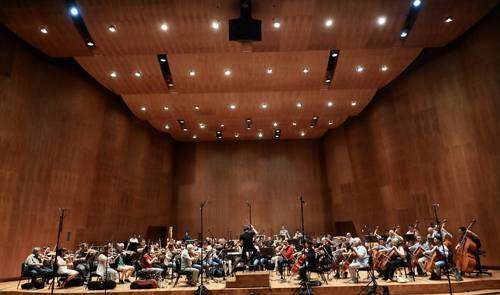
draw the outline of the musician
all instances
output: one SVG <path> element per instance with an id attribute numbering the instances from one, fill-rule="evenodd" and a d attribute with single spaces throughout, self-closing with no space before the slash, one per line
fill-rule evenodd
<path id="1" fill-rule="evenodd" d="M 303 236 L 303 235 L 299 229 L 297 229 L 294 235 L 293 239 L 300 240 Z"/>
<path id="2" fill-rule="evenodd" d="M 465 227 L 459 227 L 458 230 L 459 237 L 458 240 L 459 242 L 455 248 L 457 250 L 458 250 L 460 246 L 460 242 L 464 239 L 464 235 L 465 236 L 471 239 L 476 245 L 476 250 L 472 252 L 476 260 L 476 266 L 478 270 L 481 270 L 480 256 L 481 250 L 480 251 L 481 245 L 481 240 L 480 240 L 478 235 L 469 229 Z"/>
<path id="3" fill-rule="evenodd" d="M 242 244 L 242 258 L 246 265 L 249 259 L 256 250 L 254 244 L 254 239 L 257 234 L 258 236 L 258 233 L 253 226 L 254 225 L 245 225 L 243 229 L 243 233 L 240 236 L 240 241 Z"/>
<path id="4" fill-rule="evenodd" d="M 140 270 L 154 275 L 156 279 L 160 279 L 163 272 L 163 268 L 159 268 L 153 267 L 153 263 L 157 263 L 158 259 L 157 257 L 153 257 L 153 250 L 150 246 L 146 246 L 143 250 L 142 257 L 141 255 L 140 261 L 142 269 Z"/>
<path id="5" fill-rule="evenodd" d="M 355 257 L 353 261 L 349 265 L 349 270 L 350 278 L 347 283 L 358 283 L 357 274 L 357 269 L 367 267 L 369 262 L 369 258 L 367 250 L 360 240 L 361 239 L 357 237 L 352 240 L 352 247 L 351 249 L 352 253 Z"/>
<path id="6" fill-rule="evenodd" d="M 127 251 L 124 250 L 124 244 L 122 243 L 118 243 L 117 246 L 118 257 L 116 259 L 116 270 L 118 271 L 119 275 L 119 283 L 123 284 L 125 282 L 130 283 L 129 277 L 132 275 L 135 270 L 134 266 L 128 265 L 126 265 L 124 261 L 124 257 L 127 255 Z"/>
<path id="7" fill-rule="evenodd" d="M 184 243 L 188 243 L 187 242 L 192 240 L 192 237 L 190 236 L 188 231 L 186 231 L 184 237 L 182 238 L 182 242 Z"/>
<path id="8" fill-rule="evenodd" d="M 298 271 L 301 282 L 308 282 L 307 271 L 312 271 L 316 269 L 316 254 L 312 244 L 311 241 L 305 240 L 303 253 L 305 254 L 305 262 L 300 266 Z"/>
<path id="9" fill-rule="evenodd" d="M 192 267 L 193 262 L 197 261 L 198 257 L 196 256 L 194 252 L 195 248 L 192 244 L 188 244 L 184 250 L 182 251 L 181 258 L 181 270 L 184 272 L 188 272 L 191 274 L 188 278 L 188 285 L 195 286 L 197 285 L 198 278 L 199 274 L 199 270 L 196 268 Z"/>
<path id="10" fill-rule="evenodd" d="M 419 234 L 418 236 L 417 234 L 415 243 L 409 247 L 408 248 L 408 252 L 412 255 L 410 256 L 414 256 L 418 249 L 421 248 L 425 251 L 429 251 L 430 250 L 429 245 L 427 242 L 428 241 L 422 242 L 422 238 Z M 426 259 L 428 259 L 425 256 L 418 258 L 418 262 L 416 266 L 418 275 L 425 275 L 425 266 L 423 269 L 421 265 L 425 265 Z M 414 275 L 414 269 L 410 269 L 410 275 Z M 420 264 L 420 259 L 422 259 L 422 264 Z M 414 259 L 417 259 L 416 256 Z"/>
<path id="11" fill-rule="evenodd" d="M 406 259 L 406 252 L 403 246 L 403 240 L 396 237 L 391 239 L 391 246 L 392 244 L 391 252 L 394 251 L 394 256 L 391 261 L 388 262 L 387 269 L 384 271 L 382 271 L 383 276 L 383 280 L 387 281 L 388 280 L 394 281 L 394 273 L 398 267 L 404 266 Z"/>
<path id="12" fill-rule="evenodd" d="M 279 230 L 279 235 L 284 237 L 284 239 L 290 239 L 290 235 L 288 231 L 283 224 L 280 231 Z"/>
<path id="13" fill-rule="evenodd" d="M 349 245 L 351 245 L 352 247 L 354 240 L 354 238 L 353 238 L 351 233 L 349 232 L 347 232 L 345 237 L 348 244 Z"/>
<path id="14" fill-rule="evenodd" d="M 264 269 L 267 262 L 267 261 L 266 257 L 263 256 L 260 250 L 262 247 L 263 249 L 263 245 L 262 241 L 259 241 L 255 248 L 256 249 L 253 254 L 250 261 L 254 262 L 252 264 L 254 270 L 259 270 L 260 268 Z"/>
<path id="15" fill-rule="evenodd" d="M 87 243 L 81 243 L 78 250 L 75 253 L 74 264 L 75 270 L 77 270 L 84 278 L 88 278 L 90 273 L 90 268 L 89 257 L 94 251 L 93 249 L 91 254 L 91 252 L 89 248 Z"/>
<path id="16" fill-rule="evenodd" d="M 26 258 L 25 263 L 27 266 L 27 271 L 34 277 L 40 277 L 40 276 L 46 279 L 50 278 L 52 274 L 52 269 L 48 267 L 45 267 L 43 264 L 44 257 L 40 254 L 41 249 L 38 247 L 34 247 L 31 254 Z"/>
<path id="17" fill-rule="evenodd" d="M 434 238 L 433 242 L 434 246 L 430 250 L 425 252 L 425 255 L 430 257 L 432 255 L 436 252 L 439 254 L 434 262 L 435 263 L 435 267 L 431 275 L 430 280 L 440 280 L 441 276 L 441 270 L 446 264 L 446 259 L 448 259 L 449 255 L 449 250 L 444 243 L 443 245 L 442 243 L 442 239 L 440 235 L 435 235 Z"/>
<path id="18" fill-rule="evenodd" d="M 79 272 L 68 267 L 72 264 L 66 258 L 66 257 L 68 253 L 67 249 L 63 248 L 59 248 L 56 252 L 56 256 L 57 272 L 58 275 L 65 275 L 68 277 L 67 278 L 62 286 L 64 288 L 68 282 L 72 280 L 78 276 Z"/>
<path id="19" fill-rule="evenodd" d="M 111 280 L 116 282 L 119 278 L 118 272 L 115 269 L 111 268 L 110 264 L 114 262 L 116 257 L 112 257 L 111 254 L 111 248 L 107 244 L 102 250 L 97 259 L 98 263 L 97 269 L 96 272 L 104 281 Z"/>
<path id="20" fill-rule="evenodd" d="M 134 252 L 137 252 L 137 250 L 139 243 L 139 239 L 137 234 L 133 234 L 129 240 L 128 242 L 127 249 Z"/>

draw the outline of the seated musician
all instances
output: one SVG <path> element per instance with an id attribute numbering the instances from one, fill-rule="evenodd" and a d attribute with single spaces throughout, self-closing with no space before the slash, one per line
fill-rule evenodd
<path id="1" fill-rule="evenodd" d="M 403 238 L 396 232 L 398 231 L 393 230 L 389 230 L 387 240 L 386 239 L 386 244 L 392 244 L 392 241 L 395 240 L 403 240 Z"/>
<path id="2" fill-rule="evenodd" d="M 42 277 L 46 279 L 50 278 L 52 274 L 52 269 L 43 265 L 44 259 L 40 252 L 42 250 L 38 247 L 34 247 L 31 254 L 26 258 L 25 263 L 27 266 L 27 271 L 34 277 Z"/>
<path id="3" fill-rule="evenodd" d="M 371 248 L 374 250 L 385 252 L 390 250 L 390 246 L 389 249 L 386 244 L 386 240 L 383 237 L 379 236 L 378 240 L 378 244 Z"/>
<path id="4" fill-rule="evenodd" d="M 367 267 L 369 263 L 369 258 L 367 250 L 360 239 L 356 237 L 353 240 L 351 249 L 352 253 L 355 257 L 353 261 L 349 265 L 348 269 L 349 269 L 350 278 L 347 283 L 358 283 L 357 274 L 357 270 L 360 268 Z"/>
<path id="5" fill-rule="evenodd" d="M 466 227 L 459 227 L 458 230 L 459 235 L 458 239 L 458 243 L 455 249 L 458 249 L 460 246 L 460 242 L 464 239 L 464 235 L 472 240 L 476 245 L 476 250 L 472 252 L 476 260 L 476 269 L 481 270 L 480 256 L 481 250 L 481 240 L 480 240 L 478 235 L 469 229 L 468 231 Z"/>
<path id="6" fill-rule="evenodd" d="M 422 236 L 418 235 L 414 244 L 408 247 L 409 256 L 414 257 L 419 248 L 423 248 L 423 251 L 427 251 L 429 250 L 429 246 L 427 242 L 427 240 L 424 244 L 422 241 Z M 425 273 L 425 268 L 421 267 L 420 263 L 416 264 L 417 273 L 420 275 L 424 275 Z M 425 256 L 421 256 L 423 257 L 415 257 L 414 259 L 417 261 L 423 258 L 425 258 Z M 414 269 L 410 269 L 410 275 L 414 275 Z M 422 260 L 423 265 L 425 265 L 425 259 Z"/>
<path id="7" fill-rule="evenodd" d="M 290 235 L 288 231 L 283 224 L 280 231 L 279 230 L 279 235 L 283 237 L 285 238 L 283 239 L 290 239 Z"/>
<path id="8" fill-rule="evenodd" d="M 87 278 L 89 277 L 90 271 L 90 265 L 89 260 L 90 256 L 96 251 L 89 249 L 89 248 L 87 243 L 84 243 L 80 244 L 79 248 L 75 253 L 75 257 L 73 262 L 74 264 L 75 270 L 76 270 L 80 273 L 82 277 Z"/>
<path id="9" fill-rule="evenodd" d="M 382 271 L 383 279 L 385 281 L 389 280 L 394 281 L 394 274 L 397 268 L 403 266 L 406 262 L 406 252 L 403 246 L 403 240 L 396 237 L 391 239 L 391 244 L 392 246 L 389 252 L 394 251 L 393 257 L 388 263 L 386 270 Z"/>
<path id="10" fill-rule="evenodd" d="M 186 231 L 184 237 L 182 238 L 182 242 L 184 243 L 188 243 L 187 242 L 192 240 L 192 237 L 190 236 L 188 231 Z"/>
<path id="11" fill-rule="evenodd" d="M 278 256 L 278 270 L 280 274 L 282 279 L 284 279 L 283 275 L 284 271 L 285 265 L 288 265 L 293 264 L 294 260 L 294 255 L 295 251 L 293 245 L 290 244 L 288 240 L 285 240 L 283 244 L 283 248 L 281 250 L 280 256 Z"/>
<path id="12" fill-rule="evenodd" d="M 118 243 L 117 246 L 118 257 L 116 259 L 116 270 L 118 271 L 119 275 L 119 283 L 123 284 L 125 282 L 130 283 L 129 279 L 135 270 L 134 266 L 128 265 L 125 264 L 125 260 L 124 259 L 128 253 L 124 249 L 124 244 L 122 243 Z"/>
<path id="13" fill-rule="evenodd" d="M 144 252 L 145 247 L 146 249 L 147 244 L 145 239 L 140 239 L 139 245 L 137 247 L 137 253 L 140 253 L 142 255 Z"/>
<path id="14" fill-rule="evenodd" d="M 352 246 L 354 241 L 354 239 L 351 234 L 352 233 L 348 232 L 345 237 L 348 244 Z"/>
<path id="15" fill-rule="evenodd" d="M 146 246 L 143 250 L 143 251 L 142 255 L 140 259 L 140 263 L 142 268 L 141 271 L 149 274 L 153 274 L 156 280 L 160 279 L 163 272 L 163 268 L 159 268 L 153 267 L 153 263 L 155 263 L 158 261 L 157 257 L 153 257 L 153 250 L 150 246 Z"/>
<path id="16" fill-rule="evenodd" d="M 199 274 L 199 270 L 196 268 L 192 267 L 194 261 L 195 262 L 198 258 L 196 254 L 195 256 L 194 250 L 195 248 L 192 244 L 188 244 L 181 254 L 181 271 L 190 273 L 190 276 L 188 276 L 188 284 L 192 286 L 196 286 L 198 279 Z"/>
<path id="17" fill-rule="evenodd" d="M 127 245 L 127 249 L 134 252 L 138 252 L 137 251 L 139 244 L 139 239 L 137 234 L 133 234 L 129 240 Z"/>
<path id="18" fill-rule="evenodd" d="M 308 282 L 307 271 L 312 271 L 316 269 L 316 265 L 317 263 L 316 259 L 316 255 L 312 242 L 306 239 L 304 242 L 304 250 L 303 250 L 306 258 L 302 265 L 300 266 L 298 271 L 301 282 Z"/>
<path id="19" fill-rule="evenodd" d="M 432 256 L 436 251 L 439 254 L 434 262 L 435 266 L 432 273 L 430 278 L 428 279 L 435 280 L 439 280 L 441 277 L 441 270 L 446 264 L 446 260 L 449 256 L 449 250 L 446 246 L 446 245 L 441 243 L 442 239 L 440 235 L 435 235 L 434 238 L 433 242 L 433 246 L 430 250 L 425 252 L 424 254 L 429 257 Z"/>
<path id="20" fill-rule="evenodd" d="M 253 254 L 251 258 L 253 269 L 256 270 L 264 269 L 266 265 L 267 261 L 266 257 L 263 256 L 261 252 L 261 248 L 265 247 L 264 246 L 262 241 L 259 241 L 257 245 L 255 247 L 256 251 Z"/>
<path id="21" fill-rule="evenodd" d="M 97 259 L 98 264 L 96 272 L 104 281 L 110 280 L 114 281 L 118 281 L 119 276 L 117 271 L 110 266 L 111 263 L 115 261 L 113 257 L 111 257 L 111 248 L 107 245 L 106 245 L 98 256 Z"/>
<path id="22" fill-rule="evenodd" d="M 299 229 L 297 229 L 294 235 L 293 239 L 300 240 L 303 236 L 303 235 Z"/>
<path id="23" fill-rule="evenodd" d="M 68 282 L 75 278 L 79 275 L 79 272 L 75 270 L 69 268 L 70 264 L 66 257 L 68 253 L 67 249 L 62 248 L 58 248 L 56 252 L 56 254 L 57 274 L 60 275 L 67 276 L 67 278 L 63 284 L 62 287 L 64 288 Z"/>

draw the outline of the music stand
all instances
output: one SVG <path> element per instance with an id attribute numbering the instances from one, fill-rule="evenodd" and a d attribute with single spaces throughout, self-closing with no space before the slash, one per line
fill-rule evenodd
<path id="1" fill-rule="evenodd" d="M 404 240 L 404 241 L 409 242 L 415 242 L 416 240 L 416 236 L 413 234 L 403 234 L 402 236 Z"/>

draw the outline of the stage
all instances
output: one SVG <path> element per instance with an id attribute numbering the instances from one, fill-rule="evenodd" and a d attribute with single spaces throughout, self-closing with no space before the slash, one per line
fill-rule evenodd
<path id="1" fill-rule="evenodd" d="M 216 282 L 209 282 L 208 287 L 210 294 L 292 294 L 299 286 L 297 281 L 293 279 L 283 282 L 275 277 L 274 271 L 271 276 L 270 284 L 270 288 L 226 288 L 224 281 Z M 387 283 L 379 281 L 379 286 L 387 286 L 391 294 L 444 294 L 448 293 L 448 285 L 446 280 L 436 281 L 431 281 L 426 278 L 416 277 L 416 282 L 411 281 L 407 283 L 397 283 L 393 282 Z M 452 285 L 453 293 L 476 294 L 500 294 L 500 271 L 494 271 L 492 277 L 472 278 L 465 278 L 462 282 L 452 281 Z M 187 286 L 182 278 L 174 289 L 171 283 L 166 288 L 162 288 L 150 290 L 130 290 L 129 285 L 118 285 L 116 289 L 107 291 L 116 295 L 132 295 L 136 293 L 144 294 L 144 292 L 182 295 L 193 294 L 196 288 Z M 365 280 L 365 275 L 363 272 L 361 284 L 346 284 L 344 279 L 334 280 L 328 280 L 328 284 L 313 288 L 314 294 L 358 294 L 363 287 L 369 282 Z M 0 283 L 0 293 L 3 295 L 22 295 L 22 293 L 39 294 L 46 294 L 51 292 L 49 288 L 38 290 L 29 290 L 16 289 L 18 281 L 11 281 L 9 282 Z M 55 293 L 62 294 L 66 293 L 71 294 L 100 293 L 104 293 L 104 291 L 89 291 L 82 287 L 75 287 L 66 289 L 55 289 Z"/>

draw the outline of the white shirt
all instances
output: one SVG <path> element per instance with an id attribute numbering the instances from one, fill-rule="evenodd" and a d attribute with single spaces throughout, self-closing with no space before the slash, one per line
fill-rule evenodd
<path id="1" fill-rule="evenodd" d="M 100 254 L 98 257 L 98 264 L 96 272 L 98 275 L 103 276 L 106 272 L 106 268 L 108 267 L 109 269 L 109 262 L 110 258 L 109 258 L 103 254 Z"/>

